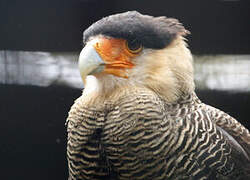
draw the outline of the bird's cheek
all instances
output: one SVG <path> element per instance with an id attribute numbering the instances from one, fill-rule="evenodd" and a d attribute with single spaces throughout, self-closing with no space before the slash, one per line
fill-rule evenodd
<path id="1" fill-rule="evenodd" d="M 108 58 L 110 59 L 106 60 L 106 64 L 104 70 L 105 73 L 112 74 L 116 76 L 126 78 L 128 77 L 127 73 L 127 69 L 129 69 L 133 68 L 134 64 L 128 60 L 125 56 L 121 56 L 117 58 Z"/>
<path id="2" fill-rule="evenodd" d="M 125 69 L 123 69 L 111 67 L 108 65 L 106 67 L 105 65 L 104 72 L 108 74 L 112 74 L 112 75 L 124 78 L 128 78 L 128 74 L 127 74 Z"/>
<path id="3" fill-rule="evenodd" d="M 134 67 L 134 65 L 131 61 L 131 57 L 128 55 L 120 48 L 112 47 L 114 48 L 105 48 L 101 50 L 97 48 L 96 50 L 105 63 L 105 65 L 104 72 L 110 74 L 120 77 L 127 78 L 128 76 L 126 72 L 127 69 L 130 69 Z"/>

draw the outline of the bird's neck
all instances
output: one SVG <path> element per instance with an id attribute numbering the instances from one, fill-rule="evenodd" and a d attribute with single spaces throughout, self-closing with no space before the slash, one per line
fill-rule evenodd
<path id="1" fill-rule="evenodd" d="M 91 75 L 86 77 L 85 86 L 82 96 L 83 96 L 84 102 L 86 104 L 105 104 L 108 100 L 108 102 L 115 101 L 119 100 L 120 97 L 125 96 L 130 94 L 130 93 L 135 91 L 139 93 L 144 90 L 147 89 L 147 91 L 151 91 L 152 93 L 156 94 L 167 103 L 173 104 L 178 102 L 183 99 L 185 99 L 189 97 L 194 97 L 192 96 L 196 93 L 190 89 L 191 90 L 177 92 L 177 90 L 173 88 L 172 89 L 164 84 L 164 82 L 158 82 L 158 84 L 154 84 L 155 87 L 149 86 L 139 85 L 133 84 L 128 81 L 124 79 L 118 79 L 111 76 L 106 77 L 104 76 L 97 76 Z"/>

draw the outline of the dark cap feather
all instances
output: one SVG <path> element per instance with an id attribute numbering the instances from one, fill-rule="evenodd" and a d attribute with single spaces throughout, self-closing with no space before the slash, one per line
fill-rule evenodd
<path id="1" fill-rule="evenodd" d="M 180 22 L 176 19 L 163 17 L 155 17 L 141 14 L 135 11 L 128 11 L 128 12 L 112 15 L 104 18 L 92 24 L 89 28 L 85 30 L 83 38 L 84 44 L 91 37 L 98 35 L 102 35 L 117 38 L 122 38 L 131 41 L 137 40 L 137 41 L 141 42 L 144 47 L 149 48 L 156 49 L 160 49 L 164 48 L 168 45 L 175 39 L 177 35 L 185 36 L 188 32 Z"/>

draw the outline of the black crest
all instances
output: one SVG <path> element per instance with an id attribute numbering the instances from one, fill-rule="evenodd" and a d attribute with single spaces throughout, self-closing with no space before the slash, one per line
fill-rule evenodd
<path id="1" fill-rule="evenodd" d="M 116 38 L 122 38 L 131 41 L 137 40 L 137 41 L 141 42 L 144 47 L 155 49 L 161 49 L 165 47 L 172 42 L 173 39 L 178 35 L 186 35 L 188 32 L 183 26 L 177 19 L 162 17 L 154 17 L 146 15 L 143 15 L 135 11 L 129 11 L 124 13 L 112 15 L 104 18 L 92 24 L 89 28 L 85 30 L 83 40 L 85 44 L 91 36 L 100 35 L 108 36 Z"/>

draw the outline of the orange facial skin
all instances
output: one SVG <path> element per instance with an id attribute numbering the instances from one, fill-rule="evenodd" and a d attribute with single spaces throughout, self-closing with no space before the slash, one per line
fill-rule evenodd
<path id="1" fill-rule="evenodd" d="M 105 73 L 112 74 L 119 77 L 128 78 L 125 70 L 133 68 L 134 66 L 133 62 L 131 60 L 135 57 L 139 55 L 137 54 L 131 53 L 126 45 L 126 40 L 122 39 L 119 39 L 102 37 L 98 39 L 98 40 L 94 45 L 95 48 L 97 52 L 105 63 L 106 64 L 104 70 Z"/>

